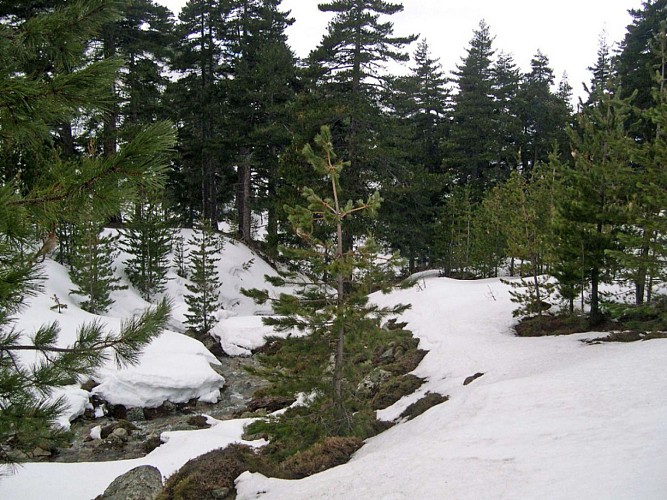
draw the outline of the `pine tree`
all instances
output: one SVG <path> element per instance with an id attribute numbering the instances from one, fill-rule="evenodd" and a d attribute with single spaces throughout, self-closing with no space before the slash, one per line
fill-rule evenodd
<path id="1" fill-rule="evenodd" d="M 569 141 L 566 130 L 570 120 L 569 111 L 569 103 L 563 101 L 552 89 L 555 82 L 553 71 L 550 67 L 548 57 L 538 50 L 531 62 L 531 69 L 524 77 L 518 98 L 521 106 L 520 115 L 523 132 L 521 140 L 521 162 L 523 171 L 527 172 L 541 163 L 548 163 L 551 150 L 557 145 L 564 154 L 569 153 Z"/>
<path id="2" fill-rule="evenodd" d="M 184 296 L 185 301 L 188 306 L 188 313 L 185 314 L 187 323 L 196 334 L 207 334 L 216 323 L 213 313 L 221 308 L 219 300 L 219 289 L 221 284 L 216 265 L 220 258 L 216 256 L 218 237 L 213 231 L 208 221 L 201 220 L 188 241 L 190 247 L 189 256 L 189 276 L 191 283 L 185 285 L 189 293 Z"/>
<path id="3" fill-rule="evenodd" d="M 546 272 L 547 266 L 553 262 L 553 241 L 552 229 L 558 188 L 554 163 L 547 165 L 540 164 L 533 170 L 528 178 L 514 171 L 509 180 L 501 189 L 503 201 L 508 209 L 499 229 L 505 234 L 508 254 L 522 263 L 521 275 L 528 277 L 518 282 L 513 282 L 512 300 L 521 306 L 513 313 L 518 316 L 533 315 L 542 316 L 542 311 L 555 286 L 542 276 Z M 526 291 L 517 290 L 523 287 Z"/>
<path id="4" fill-rule="evenodd" d="M 222 167 L 229 163 L 222 139 L 225 135 L 223 130 L 224 105 L 219 93 L 221 80 L 230 74 L 229 62 L 226 58 L 227 42 L 227 29 L 226 20 L 229 10 L 229 1 L 207 0 L 189 0 L 181 11 L 177 28 L 172 67 L 178 78 L 168 89 L 167 102 L 173 113 L 173 121 L 178 124 L 179 154 L 170 181 L 170 191 L 176 208 L 180 211 L 186 223 L 191 224 L 201 216 L 215 224 L 219 219 L 219 203 L 232 198 L 231 183 L 223 183 L 233 173 Z"/>
<path id="5" fill-rule="evenodd" d="M 442 146 L 446 135 L 449 113 L 449 92 L 446 86 L 447 81 L 438 60 L 432 58 L 427 42 L 422 39 L 414 54 L 415 64 L 409 75 L 393 79 L 386 101 L 391 109 L 391 128 L 386 130 L 393 136 L 386 141 L 393 147 L 395 161 L 400 160 L 403 165 L 400 176 L 396 175 L 383 183 L 383 209 L 379 216 L 377 233 L 393 250 L 398 251 L 408 260 L 410 273 L 414 271 L 417 265 L 426 266 L 432 259 L 434 226 L 445 183 L 441 167 L 443 152 Z M 415 225 L 415 219 L 421 222 Z"/>
<path id="6" fill-rule="evenodd" d="M 617 231 L 628 221 L 625 210 L 630 198 L 631 161 L 636 146 L 624 125 L 630 105 L 616 93 L 603 95 L 600 101 L 594 105 L 585 107 L 578 118 L 578 130 L 571 134 L 575 159 L 574 168 L 564 170 L 564 192 L 557 202 L 558 215 L 557 234 L 559 241 L 557 252 L 559 259 L 564 262 L 567 258 L 579 255 L 582 266 L 582 274 L 590 285 L 590 323 L 596 325 L 602 318 L 600 303 L 600 284 L 608 281 L 616 267 L 613 251 L 618 249 Z"/>
<path id="7" fill-rule="evenodd" d="M 131 255 L 125 262 L 126 266 L 126 273 L 130 281 L 140 292 L 147 301 L 152 301 L 156 295 L 165 290 L 166 276 L 169 266 L 169 255 L 171 248 L 172 231 L 170 225 L 168 216 L 161 204 L 149 200 L 146 204 L 140 203 L 136 204 L 128 219 L 122 232 L 123 236 L 123 249 Z"/>
<path id="8" fill-rule="evenodd" d="M 516 65 L 512 56 L 504 53 L 499 53 L 493 68 L 493 91 L 495 103 L 494 114 L 494 126 L 497 136 L 498 171 L 497 175 L 499 180 L 506 179 L 513 170 L 517 169 L 520 162 L 520 148 L 522 136 L 522 126 L 520 116 L 519 94 L 522 75 Z"/>
<path id="9" fill-rule="evenodd" d="M 473 198 L 471 185 L 455 186 L 446 198 L 436 225 L 436 254 L 444 275 L 454 277 L 466 277 L 474 273 L 472 258 L 473 238 L 473 228 L 474 216 L 477 204 Z"/>
<path id="10" fill-rule="evenodd" d="M 280 1 L 234 0 L 227 21 L 232 27 L 229 31 L 230 70 L 234 76 L 223 81 L 222 87 L 228 101 L 226 127 L 228 131 L 226 139 L 235 153 L 230 159 L 236 170 L 236 214 L 239 238 L 248 243 L 252 243 L 252 208 L 267 208 L 268 212 L 271 240 L 275 240 L 277 229 L 275 198 L 271 196 L 276 190 L 278 160 L 281 152 L 289 145 L 291 138 L 289 131 L 291 124 L 289 104 L 293 99 L 296 85 L 296 72 L 295 59 L 287 43 L 286 29 L 293 21 L 279 9 Z"/>
<path id="11" fill-rule="evenodd" d="M 504 264 L 507 253 L 507 237 L 500 229 L 507 216 L 508 208 L 502 198 L 501 190 L 495 187 L 485 197 L 480 204 L 476 206 L 472 215 L 472 227 L 470 233 L 470 266 L 474 269 L 477 276 L 484 277 L 497 277 L 500 269 Z"/>
<path id="12" fill-rule="evenodd" d="M 629 113 L 627 126 L 639 142 L 652 140 L 655 136 L 655 125 L 649 121 L 642 119 L 641 114 L 656 105 L 654 90 L 655 72 L 660 66 L 660 55 L 652 49 L 654 38 L 661 30 L 667 16 L 667 0 L 647 0 L 642 2 L 641 7 L 629 10 L 632 19 L 620 48 L 617 61 L 617 67 L 622 98 L 629 98 L 636 92 L 632 102 L 634 109 Z"/>
<path id="13" fill-rule="evenodd" d="M 77 156 L 63 157 L 56 148 L 58 124 L 82 120 L 103 109 L 108 102 L 108 89 L 116 78 L 120 63 L 113 59 L 90 63 L 84 58 L 89 42 L 114 15 L 113 3 L 105 0 L 89 0 L 65 5 L 54 2 L 55 8 L 7 23 L 0 23 L 0 102 L 0 154 L 2 158 L 21 157 L 22 163 L 2 162 L 0 170 L 0 441 L 24 448 L 34 447 L 35 440 L 55 435 L 50 425 L 63 409 L 63 402 L 50 400 L 53 388 L 74 383 L 79 375 L 91 374 L 114 352 L 116 362 L 123 364 L 136 362 L 141 349 L 157 335 L 167 321 L 169 309 L 166 301 L 139 317 L 124 322 L 118 334 L 109 336 L 99 322 L 80 326 L 75 344 L 65 345 L 58 339 L 59 327 L 56 323 L 43 326 L 32 337 L 14 328 L 14 322 L 29 295 L 39 293 L 39 260 L 22 251 L 30 245 L 32 228 L 52 234 L 59 223 L 77 223 L 82 212 L 102 220 L 120 210 L 121 205 L 136 196 L 139 184 L 158 186 L 164 181 L 165 153 L 174 141 L 170 124 L 160 123 L 139 132 L 116 153 L 106 158 L 95 157 L 94 148 Z M 33 365 L 24 364 L 18 355 L 22 352 L 35 353 L 39 362 Z M 41 61 L 51 67 L 48 79 L 42 70 L 28 71 L 28 67 Z M 1 461 L 11 461 L 12 457 L 4 446 L 0 452 Z M 92 143 L 96 138 L 91 135 L 85 138 Z"/>
<path id="14" fill-rule="evenodd" d="M 667 128 L 667 91 L 665 87 L 667 68 L 667 23 L 663 23 L 660 31 L 656 34 L 651 49 L 659 55 L 660 65 L 656 68 L 653 92 L 655 105 L 642 114 L 642 119 L 655 129 L 655 137 L 643 142 L 633 159 L 636 163 L 630 183 L 632 191 L 632 201 L 626 209 L 629 223 L 623 227 L 619 233 L 619 240 L 624 250 L 614 254 L 623 267 L 623 275 L 635 285 L 635 301 L 637 305 L 652 301 L 654 282 L 664 276 L 664 264 L 667 253 L 664 237 L 665 232 L 664 209 L 667 199 L 667 187 L 665 145 L 665 132 Z"/>
<path id="15" fill-rule="evenodd" d="M 187 259 L 184 236 L 181 230 L 176 230 L 173 237 L 173 264 L 176 269 L 176 273 L 183 278 L 188 278 Z"/>
<path id="16" fill-rule="evenodd" d="M 329 189 L 326 196 L 319 195 L 311 188 L 303 188 L 303 196 L 309 205 L 288 207 L 289 218 L 296 233 L 306 243 L 304 248 L 282 248 L 285 255 L 298 261 L 300 270 L 308 274 L 309 280 L 299 279 L 298 274 L 287 274 L 273 282 L 277 284 L 293 283 L 297 287 L 293 295 L 282 294 L 273 303 L 275 317 L 265 319 L 265 323 L 279 330 L 307 330 L 314 345 L 334 345 L 333 367 L 328 387 L 321 387 L 327 399 L 332 400 L 337 430 L 333 430 L 332 434 L 349 433 L 352 417 L 348 412 L 347 403 L 356 389 L 346 385 L 346 372 L 352 367 L 346 357 L 346 347 L 352 338 L 360 339 L 378 329 L 382 318 L 399 313 L 407 308 L 401 305 L 384 309 L 368 302 L 368 294 L 375 289 L 388 290 L 397 261 L 395 255 L 385 261 L 379 257 L 379 248 L 371 237 L 353 249 L 345 251 L 343 244 L 348 221 L 352 215 L 374 216 L 377 212 L 381 201 L 378 191 L 365 201 L 343 201 L 340 179 L 349 164 L 338 159 L 333 151 L 331 132 L 325 125 L 315 139 L 316 151 L 308 144 L 304 149 L 304 154 L 319 176 L 325 176 L 329 183 Z M 260 301 L 269 300 L 268 292 L 256 290 L 246 292 Z M 328 363 L 331 352 L 324 351 L 321 363 Z"/>

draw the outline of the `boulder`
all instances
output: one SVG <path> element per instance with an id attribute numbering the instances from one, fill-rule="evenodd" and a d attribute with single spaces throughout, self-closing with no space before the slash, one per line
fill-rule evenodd
<path id="1" fill-rule="evenodd" d="M 163 488 L 162 475 L 158 469 L 152 466 L 145 465 L 137 467 L 118 477 L 109 485 L 101 496 L 98 496 L 96 500 L 155 500 Z"/>

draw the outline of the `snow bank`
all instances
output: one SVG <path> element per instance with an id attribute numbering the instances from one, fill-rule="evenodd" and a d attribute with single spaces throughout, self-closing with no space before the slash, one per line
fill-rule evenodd
<path id="1" fill-rule="evenodd" d="M 189 337 L 166 330 L 162 335 L 155 339 L 144 351 L 137 365 L 121 369 L 113 365 L 107 365 L 98 372 L 102 381 L 92 392 L 112 404 L 121 404 L 127 407 L 156 407 L 167 401 L 177 403 L 186 402 L 196 397 L 201 401 L 213 403 L 218 402 L 219 390 L 224 386 L 224 378 L 211 368 L 211 364 L 220 365 L 219 361 L 198 341 Z"/>
<path id="2" fill-rule="evenodd" d="M 214 327 L 210 333 L 214 338 L 218 339 L 223 350 L 230 356 L 247 356 L 266 343 L 266 338 L 270 336 L 276 336 L 284 338 L 288 336 L 299 336 L 305 334 L 297 331 L 275 332 L 272 327 L 264 325 L 261 316 L 240 316 L 223 319 Z"/>
<path id="3" fill-rule="evenodd" d="M 507 286 L 497 280 L 457 281 L 424 274 L 418 277 L 418 286 L 386 295 L 374 295 L 371 299 L 380 304 L 410 303 L 414 306 L 401 316 L 429 352 L 413 373 L 427 380 L 418 392 L 377 413 L 382 419 L 395 420 L 407 406 L 428 391 L 449 395 L 450 400 L 369 440 L 349 463 L 302 480 L 283 481 L 245 472 L 238 480 L 239 498 L 340 499 L 356 498 L 383 499 L 443 498 L 454 499 L 501 498 L 623 498 L 664 499 L 667 491 L 667 382 L 667 339 L 625 344 L 586 345 L 580 340 L 600 336 L 597 332 L 560 337 L 518 338 L 512 334 L 512 308 Z M 227 421 L 206 430 L 168 433 L 165 444 L 143 459 L 114 462 L 69 464 L 47 463 L 26 464 L 16 475 L 0 479 L 0 498 L 34 499 L 52 496 L 89 499 L 102 492 L 115 477 L 140 464 L 156 465 L 168 477 L 189 459 L 241 439 L 244 421 Z M 214 398 L 223 380 L 209 366 L 216 360 L 198 341 L 168 331 L 148 347 L 138 366 L 124 371 L 108 365 L 100 373 L 102 384 L 96 390 L 107 399 L 132 406 L 157 404 L 162 399 Z M 225 309 L 215 313 L 220 322 L 215 331 L 227 353 L 244 354 L 258 347 L 270 330 L 262 325 L 260 315 L 266 312 L 238 294 L 239 288 L 264 288 L 263 274 L 273 272 L 241 244 L 227 244 L 220 263 Z M 16 326 L 30 332 L 43 323 L 58 320 L 62 326 L 62 341 L 72 343 L 77 324 L 96 318 L 117 329 L 121 318 L 142 310 L 147 304 L 130 289 L 119 293 L 116 303 L 107 317 L 97 317 L 80 310 L 68 291 L 71 287 L 64 269 L 47 259 L 46 267 L 49 277 L 44 294 L 34 298 Z M 185 280 L 173 276 L 168 293 L 175 301 L 173 328 L 182 327 L 184 305 L 182 297 Z M 49 310 L 54 292 L 70 307 L 62 314 Z M 478 372 L 485 374 L 465 387 L 465 378 Z M 81 397 L 75 411 L 83 409 Z"/>

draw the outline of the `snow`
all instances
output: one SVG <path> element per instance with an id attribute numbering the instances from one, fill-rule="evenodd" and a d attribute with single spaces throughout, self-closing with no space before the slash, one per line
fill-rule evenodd
<path id="1" fill-rule="evenodd" d="M 298 481 L 269 479 L 259 474 L 243 473 L 236 482 L 240 499 L 332 499 L 355 498 L 390 499 L 436 498 L 461 499 L 494 498 L 628 498 L 659 499 L 667 496 L 667 372 L 663 369 L 667 353 L 667 339 L 639 343 L 587 345 L 580 340 L 600 336 L 595 333 L 558 337 L 520 338 L 511 335 L 512 305 L 505 285 L 496 280 L 458 282 L 442 278 L 423 278 L 422 287 L 373 298 L 380 303 L 412 303 L 413 307 L 402 316 L 429 352 L 414 373 L 428 379 L 418 393 L 379 413 L 384 418 L 393 419 L 411 402 L 427 391 L 450 395 L 450 399 L 411 421 L 405 422 L 370 440 L 347 464 Z M 464 378 L 479 371 L 485 374 L 468 386 L 462 386 Z"/>
<path id="2" fill-rule="evenodd" d="M 463 499 L 492 498 L 527 498 L 667 499 L 667 369 L 667 339 L 622 344 L 608 343 L 590 345 L 581 341 L 602 336 L 595 332 L 560 337 L 520 338 L 513 335 L 512 305 L 506 285 L 497 280 L 457 281 L 426 273 L 418 277 L 416 286 L 387 295 L 375 294 L 371 299 L 382 305 L 411 302 L 412 308 L 401 315 L 428 353 L 413 373 L 427 380 L 417 392 L 378 412 L 379 418 L 395 421 L 406 407 L 430 391 L 450 396 L 450 400 L 367 441 L 349 463 L 298 481 L 272 479 L 246 472 L 237 479 L 240 499 L 396 499 L 434 498 Z M 157 404 L 161 400 L 214 399 L 223 379 L 209 366 L 217 361 L 200 343 L 181 334 L 184 319 L 183 284 L 187 281 L 172 274 L 166 293 L 174 299 L 174 316 L 168 330 L 147 348 L 137 367 L 121 370 L 109 364 L 99 371 L 100 385 L 94 390 L 110 401 L 131 405 Z M 25 499 L 53 497 L 90 499 L 101 493 L 115 477 L 141 464 L 155 465 L 167 478 L 189 459 L 232 442 L 240 442 L 246 420 L 216 421 L 212 429 L 163 433 L 164 444 L 142 459 L 99 463 L 26 463 L 16 474 L 0 479 L 0 498 Z M 271 330 L 261 324 L 261 316 L 269 312 L 268 306 L 258 307 L 239 293 L 240 288 L 272 288 L 264 284 L 263 275 L 275 272 L 242 244 L 226 243 L 218 266 L 222 281 L 221 296 L 224 308 L 215 314 L 220 321 L 213 332 L 227 353 L 242 356 L 259 347 Z M 72 343 L 77 324 L 97 318 L 113 329 L 119 327 L 120 319 L 148 306 L 132 289 L 116 292 L 117 302 L 105 318 L 82 312 L 68 292 L 72 287 L 64 268 L 46 260 L 47 280 L 44 293 L 34 298 L 17 326 L 29 332 L 45 322 L 59 320 L 65 341 Z M 69 307 L 61 315 L 49 309 L 54 292 Z M 74 413 L 81 412 L 88 402 L 80 391 Z M 465 387 L 465 378 L 478 372 L 485 374 Z"/>
<path id="3" fill-rule="evenodd" d="M 211 365 L 220 365 L 219 361 L 198 341 L 189 337 L 166 330 L 144 350 L 140 365 L 120 369 L 111 363 L 98 371 L 102 382 L 91 392 L 114 405 L 121 404 L 127 407 L 156 407 L 167 401 L 182 403 L 197 398 L 206 402 L 217 402 L 220 388 L 224 385 L 224 378 L 211 369 Z"/>
<path id="4" fill-rule="evenodd" d="M 262 321 L 262 316 L 238 316 L 221 320 L 210 332 L 212 336 L 220 341 L 220 344 L 227 355 L 234 356 L 245 356 L 250 355 L 252 351 L 260 347 L 266 343 L 266 337 L 273 336 L 285 337 L 289 335 L 298 336 L 305 334 L 297 331 L 283 332 L 275 332 L 271 326 L 264 325 Z"/>

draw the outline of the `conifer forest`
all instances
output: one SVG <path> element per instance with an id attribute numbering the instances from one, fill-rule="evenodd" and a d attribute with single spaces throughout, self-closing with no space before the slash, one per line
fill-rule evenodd
<path id="1" fill-rule="evenodd" d="M 189 0 L 178 15 L 154 0 L 0 0 L 0 463 L 23 461 L 13 448 L 33 449 L 37 441 L 53 434 L 52 423 L 64 409 L 63 400 L 51 398 L 52 389 L 92 375 L 111 358 L 123 367 L 135 364 L 146 346 L 170 325 L 169 272 L 184 280 L 184 330 L 200 340 L 221 320 L 223 278 L 216 273 L 224 247 L 241 242 L 276 269 L 269 288 L 249 286 L 240 292 L 274 311 L 263 320 L 276 331 L 306 331 L 309 341 L 291 337 L 269 343 L 253 373 L 271 381 L 262 397 L 318 394 L 310 404 L 290 410 L 292 418 L 254 422 L 249 432 L 270 437 L 269 459 L 236 450 L 250 470 L 277 477 L 300 478 L 294 454 L 323 441 L 349 458 L 363 440 L 384 430 L 373 412 L 397 401 L 359 390 L 388 344 L 415 358 L 385 366 L 387 376 L 400 377 L 402 395 L 416 390 L 408 376 L 425 355 L 397 317 L 411 304 L 376 304 L 368 294 L 412 282 L 415 273 L 431 272 L 457 280 L 502 278 L 509 288 L 520 335 L 609 330 L 611 323 L 654 333 L 667 331 L 667 216 L 667 0 L 646 0 L 632 15 L 623 40 L 601 40 L 591 59 L 584 97 L 574 99 L 572 83 L 554 74 L 547 54 L 536 50 L 526 70 L 496 43 L 493 27 L 480 19 L 452 73 L 444 70 L 427 38 L 397 30 L 391 17 L 404 9 L 401 1 L 322 0 L 318 8 L 332 16 L 318 44 L 303 59 L 296 56 L 285 32 L 294 21 L 279 0 Z M 114 310 L 114 297 L 131 286 L 150 306 L 123 321 L 117 332 L 98 319 L 79 326 L 74 343 L 61 345 L 59 325 L 49 322 L 28 336 L 14 326 L 28 298 L 40 294 L 44 259 L 51 259 L 66 269 L 81 310 L 99 316 Z M 32 366 L 18 361 L 27 350 L 43 357 Z M 609 293 L 609 286 L 621 284 L 629 291 L 622 299 Z M 122 280 L 114 266 L 123 255 Z M 62 297 L 54 295 L 58 314 Z"/>

